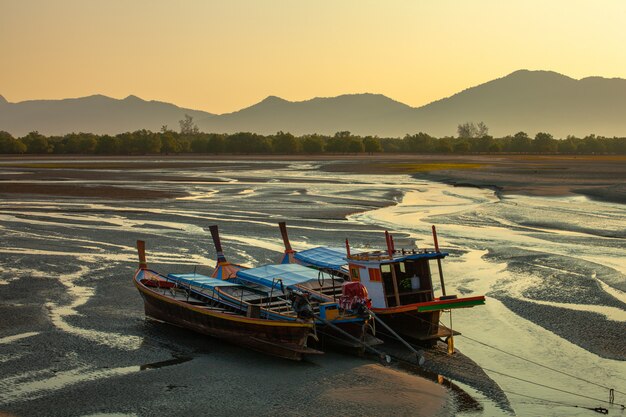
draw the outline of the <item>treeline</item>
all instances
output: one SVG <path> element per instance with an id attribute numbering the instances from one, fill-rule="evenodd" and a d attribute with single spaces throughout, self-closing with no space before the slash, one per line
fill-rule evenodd
<path id="1" fill-rule="evenodd" d="M 280 132 L 266 136 L 253 133 L 217 134 L 199 132 L 195 129 L 176 132 L 165 128 L 158 132 L 143 130 L 119 134 L 114 136 L 85 133 L 73 133 L 60 136 L 45 136 L 35 131 L 17 139 L 7 132 L 0 131 L 0 154 L 77 154 L 122 155 L 197 153 L 222 154 L 252 154 L 343 153 L 348 154 L 369 153 L 532 153 L 589 154 L 626 154 L 626 137 L 609 138 L 592 135 L 582 138 L 570 136 L 564 139 L 556 139 L 547 133 L 539 133 L 533 138 L 523 132 L 500 138 L 494 138 L 488 135 L 473 137 L 450 137 L 436 138 L 424 133 L 419 133 L 401 138 L 382 138 L 370 136 L 362 137 L 343 130 L 331 136 L 314 134 L 297 137 L 289 133 Z"/>

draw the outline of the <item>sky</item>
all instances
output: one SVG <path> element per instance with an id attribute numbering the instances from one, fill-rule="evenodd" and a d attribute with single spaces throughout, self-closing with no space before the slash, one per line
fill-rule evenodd
<path id="1" fill-rule="evenodd" d="M 595 76 L 626 78 L 626 0 L 505 0 L 376 0 L 218 0 L 0 0 L 0 92 L 10 103 L 33 99 L 55 99 L 102 94 L 120 99 L 132 94 L 147 100 L 166 101 L 184 107 L 216 113 L 233 112 L 273 95 L 292 101 L 354 93 L 378 93 L 416 107 L 521 69 L 551 70 L 576 78 Z"/>

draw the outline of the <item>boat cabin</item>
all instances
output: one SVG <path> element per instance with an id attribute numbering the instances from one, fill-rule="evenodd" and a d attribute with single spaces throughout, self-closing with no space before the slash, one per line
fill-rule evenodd
<path id="1" fill-rule="evenodd" d="M 361 282 L 367 289 L 374 308 L 386 308 L 418 303 L 430 302 L 435 300 L 435 295 L 433 289 L 430 261 L 444 258 L 448 254 L 443 252 L 412 251 L 390 255 L 386 252 L 376 251 L 348 255 L 347 259 L 350 277 L 351 280 Z"/>

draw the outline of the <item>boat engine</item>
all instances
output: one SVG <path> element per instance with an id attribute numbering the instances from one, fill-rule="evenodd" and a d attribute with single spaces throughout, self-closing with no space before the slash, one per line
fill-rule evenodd
<path id="1" fill-rule="evenodd" d="M 342 294 L 339 300 L 340 308 L 347 311 L 352 311 L 358 314 L 366 314 L 371 307 L 371 298 L 369 300 L 367 288 L 359 282 L 345 282 L 342 286 Z"/>
<path id="2" fill-rule="evenodd" d="M 289 296 L 291 303 L 292 308 L 297 314 L 297 318 L 302 319 L 308 320 L 314 318 L 314 312 L 308 297 L 308 293 L 303 293 L 291 292 Z"/>

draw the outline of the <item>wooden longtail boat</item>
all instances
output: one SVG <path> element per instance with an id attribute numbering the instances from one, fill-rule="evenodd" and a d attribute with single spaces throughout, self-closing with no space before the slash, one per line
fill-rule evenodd
<path id="1" fill-rule="evenodd" d="M 371 310 L 395 331 L 404 336 L 428 345 L 443 337 L 448 338 L 458 333 L 439 323 L 441 311 L 471 307 L 484 304 L 485 296 L 479 296 L 459 298 L 455 295 L 446 295 L 441 262 L 448 254 L 439 250 L 434 225 L 433 230 L 435 250 L 395 250 L 392 236 L 386 232 L 387 250 L 351 253 L 347 239 L 345 249 L 322 247 L 318 247 L 298 252 L 294 251 L 289 243 L 285 222 L 279 224 L 285 247 L 285 251 L 282 262 L 289 263 L 293 262 L 310 267 L 337 277 L 338 286 L 328 292 L 341 292 L 341 281 L 356 281 L 364 285 L 371 300 Z M 430 264 L 431 260 L 437 263 L 441 285 L 442 296 L 436 297 L 434 292 Z"/>
<path id="2" fill-rule="evenodd" d="M 370 323 L 371 317 L 367 314 L 341 309 L 336 299 L 324 292 L 323 283 L 318 281 L 320 277 L 317 271 L 295 264 L 266 265 L 255 268 L 247 268 L 229 263 L 223 253 L 217 226 L 211 226 L 210 229 L 217 252 L 217 265 L 212 275 L 213 279 L 219 278 L 231 285 L 214 285 L 203 293 L 209 297 L 216 297 L 233 308 L 238 308 L 250 315 L 280 320 L 299 320 L 305 312 L 310 317 L 315 319 L 317 331 L 327 342 L 348 347 L 361 347 L 364 343 L 368 345 L 376 345 L 383 342 L 374 336 Z M 169 277 L 173 279 L 187 279 L 190 275 Z M 354 338 L 346 337 L 343 331 Z"/>
<path id="3" fill-rule="evenodd" d="M 137 241 L 140 263 L 133 280 L 144 301 L 145 313 L 149 317 L 227 341 L 267 354 L 293 360 L 301 360 L 305 354 L 320 354 L 320 351 L 307 347 L 308 338 L 314 335 L 314 323 L 310 321 L 271 320 L 258 317 L 249 317 L 244 313 L 225 304 L 201 297 L 163 275 L 148 269 L 145 256 L 145 242 Z"/>

